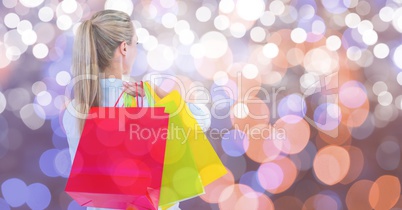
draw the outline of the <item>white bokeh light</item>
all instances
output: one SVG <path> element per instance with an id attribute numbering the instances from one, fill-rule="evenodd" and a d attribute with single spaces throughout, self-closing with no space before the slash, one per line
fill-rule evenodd
<path id="1" fill-rule="evenodd" d="M 253 21 L 259 19 L 263 13 L 265 9 L 265 4 L 263 0 L 252 0 L 254 1 L 246 0 L 237 0 L 236 5 L 236 11 L 239 16 L 243 19 L 249 21 Z"/>
<path id="2" fill-rule="evenodd" d="M 233 37 L 238 38 L 240 38 L 244 36 L 246 32 L 246 28 L 243 24 L 239 23 L 233 23 L 230 27 L 230 33 L 231 33 Z"/>
<path id="3" fill-rule="evenodd" d="M 274 24 L 276 19 L 275 14 L 270 11 L 265 11 L 263 15 L 260 18 L 260 22 L 265 26 L 270 26 Z"/>
<path id="4" fill-rule="evenodd" d="M 390 51 L 388 46 L 387 45 L 383 43 L 380 43 L 378 44 L 374 47 L 373 52 L 375 56 L 376 57 L 380 59 L 386 58 L 389 54 Z"/>
<path id="5" fill-rule="evenodd" d="M 362 54 L 362 53 L 361 49 L 355 46 L 354 46 L 347 48 L 347 56 L 350 60 L 355 61 L 359 60 L 361 58 Z"/>
<path id="6" fill-rule="evenodd" d="M 391 22 L 393 20 L 394 10 L 393 8 L 386 6 L 382 8 L 379 12 L 379 16 L 382 21 L 387 22 Z"/>
<path id="7" fill-rule="evenodd" d="M 142 44 L 143 48 L 148 51 L 154 50 L 158 45 L 159 42 L 158 41 L 156 37 L 151 35 L 150 35 L 146 41 L 146 42 Z"/>
<path id="8" fill-rule="evenodd" d="M 333 36 L 328 37 L 326 41 L 326 46 L 330 51 L 334 51 L 338 50 L 341 46 L 342 42 L 341 44 L 341 40 L 338 36 L 334 35 L 331 35 Z"/>
<path id="9" fill-rule="evenodd" d="M 229 80 L 228 74 L 226 72 L 222 71 L 217 71 L 214 75 L 213 79 L 215 84 L 219 85 L 220 86 L 226 85 Z"/>
<path id="10" fill-rule="evenodd" d="M 345 20 L 345 24 L 350 28 L 357 28 L 359 24 L 361 21 L 361 19 L 359 15 L 355 13 L 348 13 L 350 14 L 346 15 Z"/>
<path id="11" fill-rule="evenodd" d="M 373 45 L 377 42 L 378 38 L 378 37 L 377 33 L 373 30 L 368 30 L 364 32 L 362 36 L 363 42 L 368 45 Z"/>
<path id="12" fill-rule="evenodd" d="M 285 10 L 285 6 L 283 2 L 278 0 L 275 0 L 271 2 L 269 6 L 269 10 L 274 14 L 278 16 L 283 14 L 283 13 Z"/>
<path id="13" fill-rule="evenodd" d="M 72 21 L 71 17 L 70 17 L 66 15 L 61 15 L 61 16 L 57 18 L 57 27 L 62 30 L 66 30 L 70 29 L 70 28 L 72 25 Z"/>
<path id="14" fill-rule="evenodd" d="M 278 55 L 279 51 L 279 49 L 277 45 L 273 43 L 267 43 L 263 48 L 263 52 L 264 56 L 266 56 L 268 58 L 274 58 Z"/>
<path id="15" fill-rule="evenodd" d="M 215 28 L 222 31 L 222 30 L 226 30 L 230 25 L 230 21 L 228 17 L 224 15 L 221 15 L 217 16 L 214 20 L 214 24 Z"/>
<path id="16" fill-rule="evenodd" d="M 76 11 L 76 10 L 78 6 L 76 1 L 74 0 L 63 0 L 61 3 L 61 7 L 64 12 L 68 14 L 70 14 Z"/>
<path id="17" fill-rule="evenodd" d="M 305 30 L 301 28 L 296 28 L 292 30 L 291 34 L 291 38 L 293 42 L 297 43 L 301 43 L 305 42 L 307 38 L 307 34 Z"/>
<path id="18" fill-rule="evenodd" d="M 33 54 L 37 59 L 41 59 L 45 58 L 48 54 L 49 53 L 49 49 L 48 49 L 47 45 L 46 45 L 42 43 L 39 43 L 35 45 L 32 50 Z"/>
<path id="19" fill-rule="evenodd" d="M 254 79 L 258 76 L 259 72 L 258 67 L 253 64 L 247 64 L 247 66 L 246 64 L 242 70 L 242 74 L 245 78 L 250 79 Z"/>
<path id="20" fill-rule="evenodd" d="M 228 46 L 228 42 L 225 36 L 222 34 L 218 32 L 214 31 L 210 31 L 205 34 L 201 37 L 200 42 L 203 47 L 205 51 L 205 56 L 209 58 L 218 58 L 222 56 L 227 52 Z"/>
<path id="21" fill-rule="evenodd" d="M 17 27 L 17 31 L 22 35 L 25 31 L 32 30 L 32 25 L 30 21 L 26 20 L 21 20 L 23 21 L 20 21 Z"/>
<path id="22" fill-rule="evenodd" d="M 172 49 L 166 45 L 160 44 L 154 49 L 148 52 L 147 57 L 148 64 L 152 67 L 152 69 L 159 71 L 164 71 L 168 69 L 172 66 L 175 57 Z"/>
<path id="23" fill-rule="evenodd" d="M 193 43 L 195 38 L 195 36 L 193 32 L 191 30 L 187 29 L 188 30 L 183 30 L 179 35 L 179 39 L 182 44 L 185 45 L 189 45 Z"/>
<path id="24" fill-rule="evenodd" d="M 378 96 L 378 100 L 379 104 L 383 106 L 387 106 L 391 104 L 393 100 L 393 97 L 391 93 L 387 91 L 385 91 L 381 92 Z"/>
<path id="25" fill-rule="evenodd" d="M 198 8 L 196 12 L 196 17 L 198 21 L 202 22 L 206 22 L 210 20 L 211 16 L 211 11 L 208 7 L 202 6 L 203 7 Z"/>
<path id="26" fill-rule="evenodd" d="M 230 13 L 234 10 L 235 6 L 235 2 L 234 4 L 233 0 L 223 0 L 219 2 L 219 10 L 224 13 Z"/>
<path id="27" fill-rule="evenodd" d="M 150 36 L 150 35 L 147 29 L 143 28 L 137 28 L 136 30 L 136 34 L 138 38 L 138 42 L 142 44 L 142 43 L 146 43 L 148 40 Z"/>
<path id="28" fill-rule="evenodd" d="M 43 3 L 44 0 L 19 0 L 20 2 L 23 6 L 31 8 L 36 7 Z"/>
<path id="29" fill-rule="evenodd" d="M 33 130 L 36 130 L 40 128 L 44 125 L 45 119 L 43 119 L 43 116 L 45 116 L 45 113 L 42 107 L 36 104 L 28 104 L 21 108 L 20 112 L 20 116 L 25 125 L 29 128 Z"/>
<path id="30" fill-rule="evenodd" d="M 36 99 L 39 105 L 43 106 L 47 106 L 48 105 L 52 102 L 52 98 L 51 94 L 47 91 L 43 91 L 39 93 L 38 92 Z"/>
<path id="31" fill-rule="evenodd" d="M 65 86 L 69 84 L 71 79 L 71 77 L 69 73 L 65 71 L 61 71 L 57 73 L 56 78 L 56 82 L 61 86 Z"/>
<path id="32" fill-rule="evenodd" d="M 22 40 L 24 44 L 29 45 L 33 45 L 37 40 L 37 35 L 35 31 L 31 30 L 28 30 L 23 32 L 21 38 L 22 36 Z"/>
<path id="33" fill-rule="evenodd" d="M 402 69 L 402 45 L 399 45 L 395 50 L 393 56 L 393 61 L 398 68 Z"/>
<path id="34" fill-rule="evenodd" d="M 169 28 L 174 28 L 175 24 L 176 26 L 177 20 L 177 16 L 172 13 L 167 13 L 162 16 L 162 23 L 164 27 Z"/>
<path id="35" fill-rule="evenodd" d="M 251 29 L 250 34 L 250 38 L 255 42 L 260 42 L 264 41 L 265 37 L 266 39 L 266 34 L 265 30 L 261 27 L 258 26 Z"/>
<path id="36" fill-rule="evenodd" d="M 6 102 L 7 102 L 5 97 L 2 93 L 1 91 L 0 94 L 0 114 L 4 111 L 6 106 Z"/>
<path id="37" fill-rule="evenodd" d="M 39 19 L 44 22 L 48 22 L 52 20 L 54 16 L 54 11 L 50 7 L 44 6 L 46 7 L 43 7 L 39 10 L 38 15 Z"/>
<path id="38" fill-rule="evenodd" d="M 9 28 L 16 28 L 18 25 L 20 21 L 20 17 L 17 14 L 13 13 L 8 13 L 8 14 L 4 16 L 4 24 Z"/>
<path id="39" fill-rule="evenodd" d="M 233 107 L 233 113 L 236 118 L 242 119 L 246 118 L 249 114 L 249 110 L 248 106 L 244 103 L 238 102 L 240 103 L 235 104 Z"/>
<path id="40" fill-rule="evenodd" d="M 104 7 L 105 11 L 106 9 L 110 9 L 122 11 L 126 13 L 127 13 L 130 17 L 133 11 L 133 2 L 130 0 L 107 0 L 105 3 Z"/>

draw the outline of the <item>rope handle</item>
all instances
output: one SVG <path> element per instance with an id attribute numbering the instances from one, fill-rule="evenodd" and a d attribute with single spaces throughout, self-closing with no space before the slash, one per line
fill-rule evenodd
<path id="1" fill-rule="evenodd" d="M 137 88 L 137 83 L 135 83 L 135 90 L 136 94 L 135 98 L 136 96 L 137 108 L 139 105 L 139 96 Z M 122 92 L 119 96 L 114 106 L 115 107 L 117 107 L 117 105 L 119 102 L 124 93 L 124 91 L 122 91 Z M 143 95 L 145 94 L 144 90 L 143 81 L 140 82 L 141 86 Z M 143 98 L 141 101 L 141 107 L 143 107 Z"/>

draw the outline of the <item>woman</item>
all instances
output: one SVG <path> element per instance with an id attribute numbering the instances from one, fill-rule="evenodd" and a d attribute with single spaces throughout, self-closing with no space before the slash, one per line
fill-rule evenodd
<path id="1" fill-rule="evenodd" d="M 122 75 L 129 75 L 136 57 L 137 53 L 136 45 L 138 44 L 138 38 L 130 18 L 126 13 L 113 10 L 106 10 L 95 13 L 90 19 L 83 22 L 78 28 L 75 40 L 72 70 L 74 78 L 74 100 L 68 106 L 63 117 L 63 124 L 66 132 L 71 158 L 73 162 L 83 126 L 85 117 L 89 110 L 93 106 L 113 106 L 123 90 L 134 96 L 135 94 L 132 84 L 128 83 L 123 84 Z M 164 97 L 167 93 L 156 87 L 155 92 L 160 97 Z M 144 100 L 144 106 L 146 106 L 145 96 L 138 98 Z M 178 204 L 170 208 L 171 209 L 178 209 Z M 121 99 L 118 105 L 122 106 L 123 102 Z M 86 208 L 93 210 L 98 208 Z"/>

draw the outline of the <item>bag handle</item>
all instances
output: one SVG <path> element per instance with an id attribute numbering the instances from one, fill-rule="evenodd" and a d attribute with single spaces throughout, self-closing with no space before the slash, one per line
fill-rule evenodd
<path id="1" fill-rule="evenodd" d="M 135 98 L 136 96 L 137 108 L 139 104 L 139 94 L 137 88 L 137 83 L 135 83 L 135 90 L 136 94 Z M 114 106 L 115 107 L 117 107 L 117 105 L 119 102 L 121 98 L 125 92 L 123 90 L 122 92 L 119 96 Z M 143 81 L 141 81 L 140 85 L 141 83 L 142 92 L 143 94 L 141 95 L 145 95 Z M 141 107 L 143 107 L 143 98 L 141 101 Z"/>

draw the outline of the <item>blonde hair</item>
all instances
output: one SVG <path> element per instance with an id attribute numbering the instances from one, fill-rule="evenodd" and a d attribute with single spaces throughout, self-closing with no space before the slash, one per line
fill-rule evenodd
<path id="1" fill-rule="evenodd" d="M 130 18 L 126 13 L 114 10 L 105 10 L 96 13 L 88 20 L 84 21 L 78 28 L 75 39 L 72 63 L 72 71 L 73 75 L 76 80 L 74 87 L 74 97 L 76 105 L 76 110 L 81 114 L 87 115 L 91 106 L 98 106 L 101 100 L 99 75 L 104 72 L 106 68 L 110 66 L 111 61 L 114 56 L 115 51 L 124 40 L 128 45 L 132 45 L 131 41 L 134 34 L 134 28 Z M 83 119 L 78 118 L 80 131 L 82 131 L 83 124 Z"/>

